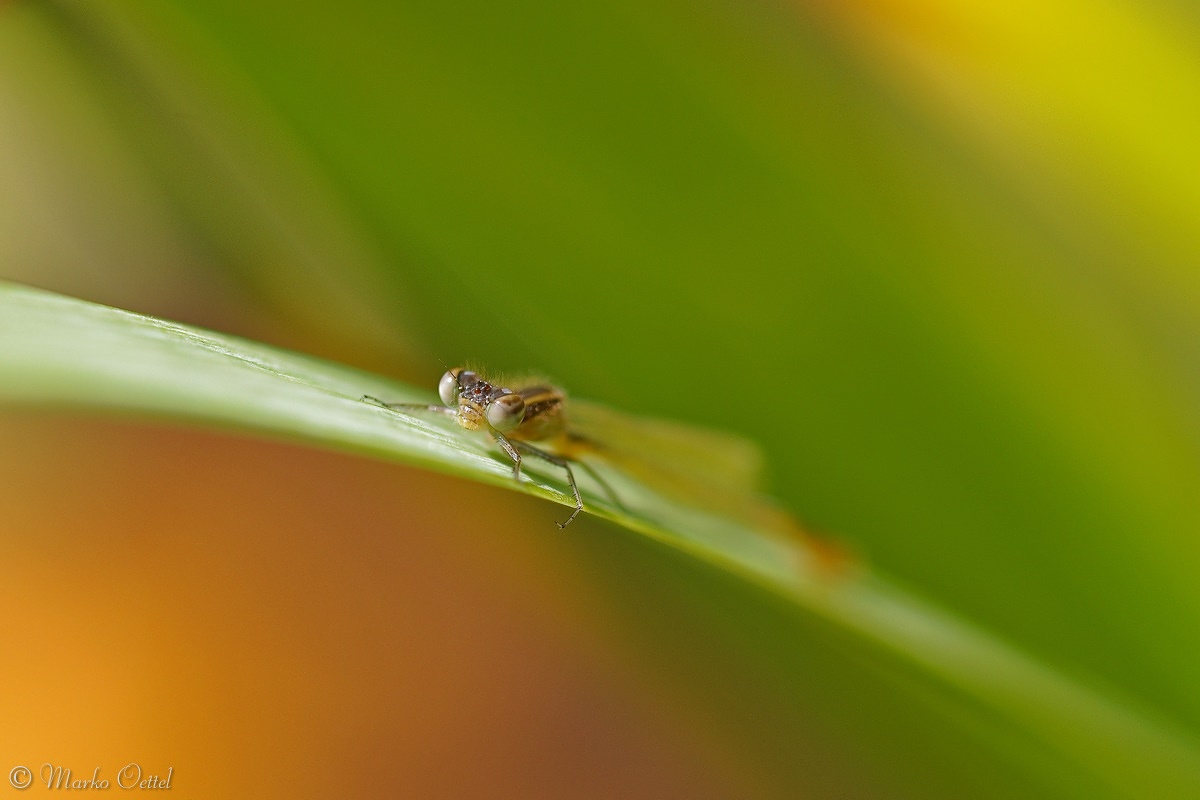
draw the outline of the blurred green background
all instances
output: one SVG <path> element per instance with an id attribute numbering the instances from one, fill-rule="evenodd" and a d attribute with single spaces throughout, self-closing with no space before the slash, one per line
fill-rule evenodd
<path id="1" fill-rule="evenodd" d="M 809 524 L 852 544 L 878 570 L 1071 677 L 1192 738 L 1200 731 L 1200 414 L 1200 17 L 1178 3 L 889 0 L 819 3 L 327 4 L 205 2 L 0 4 L 0 278 L 281 344 L 432 386 L 443 366 L 474 360 L 500 370 L 546 372 L 582 398 L 744 433 L 768 451 L 772 492 Z M 172 630 L 158 693 L 124 690 L 147 709 L 125 736 L 205 777 L 179 792 L 323 796 L 352 774 L 357 794 L 430 796 L 1005 797 L 1110 795 L 968 703 L 866 661 L 833 633 L 716 574 L 595 521 L 555 538 L 545 505 L 444 478 L 215 436 L 52 416 L 25 409 L 2 417 L 6 549 L 29 564 L 139 558 L 186 566 L 194 595 L 151 580 L 111 612 L 113 625 L 141 602 L 164 607 L 154 626 Z M 306 624 L 325 612 L 330 681 L 254 700 L 279 668 L 267 655 L 304 648 Z M 47 568 L 9 598 L 12 609 L 89 603 L 101 589 Z M 275 596 L 252 589 L 257 568 L 287 551 L 303 569 L 272 576 L 282 594 L 316 592 L 322 603 L 279 610 L 282 643 L 265 643 Z M 88 704 L 83 669 L 9 675 Z M 4 747 L 54 761 L 54 732 L 10 725 Z M 153 712 L 185 698 L 202 725 L 159 739 Z M 224 785 L 212 778 L 233 754 L 250 752 L 269 781 Z M 87 766 L 116 745 L 99 730 L 62 746 Z M 225 657 L 208 672 L 184 656 L 200 628 Z M 458 609 L 469 648 L 429 621 L 443 602 Z M 363 579 L 328 585 L 310 576 L 330 560 Z M 406 648 L 386 644 L 376 612 L 409 629 Z M 441 697 L 421 716 L 386 698 Z M 81 495 L 88 476 L 104 476 L 107 501 Z M 208 536 L 229 562 L 193 559 Z M 549 663 L 570 676 L 542 697 Z M 431 513 L 445 503 L 467 516 L 458 526 Z M 479 705 L 477 696 L 526 698 L 529 704 Z M 257 618 L 222 638 L 221 618 Z M 261 493 L 247 517 L 237 486 Z M 227 597 L 189 616 L 196 595 Z M 278 480 L 303 469 L 308 493 Z M 192 519 L 200 481 L 205 515 Z"/>

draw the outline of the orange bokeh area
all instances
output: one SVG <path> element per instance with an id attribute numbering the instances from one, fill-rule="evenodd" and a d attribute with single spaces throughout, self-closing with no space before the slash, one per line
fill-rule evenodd
<path id="1" fill-rule="evenodd" d="M 710 736 L 661 703 L 620 647 L 602 603 L 590 597 L 551 521 L 560 509 L 531 499 L 401 467 L 283 444 L 160 426 L 20 411 L 0 415 L 0 546 L 6 574 L 0 585 L 0 632 L 7 656 L 0 663 L 0 767 L 29 766 L 35 777 L 24 798 L 48 792 L 38 773 L 47 764 L 71 769 L 74 777 L 116 780 L 119 769 L 135 763 L 147 777 L 171 775 L 170 797 L 720 797 L 742 795 L 738 770 L 724 761 Z M 3 780 L 0 795 L 18 792 Z"/>

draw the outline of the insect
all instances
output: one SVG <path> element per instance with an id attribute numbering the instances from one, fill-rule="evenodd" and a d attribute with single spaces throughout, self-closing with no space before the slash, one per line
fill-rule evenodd
<path id="1" fill-rule="evenodd" d="M 513 478 L 520 479 L 523 455 L 534 456 L 564 469 L 575 507 L 566 520 L 555 524 L 563 530 L 585 509 L 572 466 L 581 468 L 602 488 L 614 506 L 631 515 L 607 481 L 583 459 L 597 458 L 629 478 L 641 496 L 649 490 L 686 512 L 689 527 L 703 524 L 690 511 L 703 510 L 715 519 L 733 520 L 761 531 L 804 542 L 816 563 L 832 574 L 844 574 L 854 560 L 837 544 L 808 534 L 789 514 L 761 492 L 763 455 L 757 444 L 735 435 L 670 421 L 627 415 L 603 406 L 574 399 L 569 404 L 563 391 L 545 380 L 526 380 L 505 385 L 487 380 L 471 369 L 459 367 L 443 373 L 438 389 L 443 405 L 389 403 L 367 394 L 360 398 L 388 409 L 426 411 L 446 415 L 467 430 L 488 432 L 513 462 Z"/>
<path id="2" fill-rule="evenodd" d="M 488 382 L 474 371 L 457 366 L 443 374 L 438 387 L 443 406 L 401 403 L 388 403 L 366 394 L 361 399 L 395 410 L 410 409 L 431 411 L 452 417 L 460 426 L 468 430 L 486 430 L 513 461 L 513 478 L 520 479 L 522 454 L 534 456 L 564 469 L 575 506 L 569 517 L 556 524 L 561 530 L 571 523 L 585 507 L 571 465 L 578 465 L 600 484 L 616 505 L 621 506 L 610 486 L 588 465 L 574 459 L 568 454 L 591 444 L 586 438 L 569 430 L 565 395 L 562 390 L 544 381 L 532 381 L 509 388 Z M 550 441 L 561 452 L 553 453 L 530 443 Z"/>

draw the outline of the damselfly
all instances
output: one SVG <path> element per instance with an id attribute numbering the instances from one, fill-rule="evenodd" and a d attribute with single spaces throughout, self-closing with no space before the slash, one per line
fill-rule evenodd
<path id="1" fill-rule="evenodd" d="M 575 508 L 565 521 L 556 523 L 561 530 L 571 523 L 585 507 L 571 465 L 581 467 L 601 488 L 617 508 L 625 508 L 607 481 L 583 459 L 595 456 L 667 495 L 686 498 L 691 504 L 731 516 L 763 522 L 763 514 L 778 517 L 757 491 L 762 456 L 757 446 L 739 437 L 670 422 L 628 416 L 595 404 L 572 399 L 569 403 L 563 390 L 540 378 L 507 382 L 486 380 L 473 370 L 459 367 L 446 371 L 438 385 L 442 405 L 390 403 L 365 394 L 362 399 L 395 410 L 427 411 L 449 416 L 465 429 L 488 432 L 513 462 L 513 476 L 519 480 L 523 454 L 541 459 L 564 469 Z"/>
<path id="2" fill-rule="evenodd" d="M 513 478 L 520 479 L 522 454 L 534 456 L 564 469 L 576 507 L 565 521 L 556 523 L 561 530 L 570 524 L 585 507 L 570 464 L 576 463 L 588 472 L 605 490 L 616 504 L 621 505 L 608 485 L 590 466 L 571 458 L 567 444 L 577 448 L 584 445 L 585 440 L 568 429 L 565 393 L 544 381 L 527 381 L 510 388 L 488 382 L 473 371 L 460 367 L 448 370 L 439 381 L 439 394 L 444 406 L 385 402 L 367 394 L 363 398 L 390 409 L 419 409 L 449 415 L 463 428 L 474 431 L 485 429 L 513 461 Z M 556 452 L 536 446 L 530 442 L 547 442 Z"/>

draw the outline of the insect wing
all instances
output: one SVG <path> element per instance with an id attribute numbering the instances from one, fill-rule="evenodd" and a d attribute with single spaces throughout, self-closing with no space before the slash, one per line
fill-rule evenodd
<path id="1" fill-rule="evenodd" d="M 763 457 L 757 445 L 738 436 L 673 422 L 623 414 L 600 405 L 572 400 L 570 407 L 570 430 L 584 439 L 601 459 L 644 482 L 657 491 L 724 514 L 740 517 L 756 516 L 764 501 L 760 493 Z"/>

